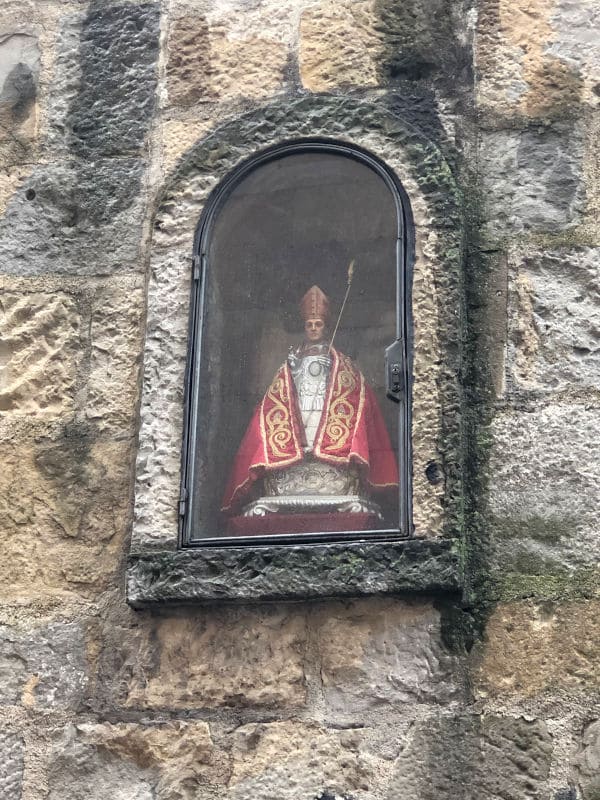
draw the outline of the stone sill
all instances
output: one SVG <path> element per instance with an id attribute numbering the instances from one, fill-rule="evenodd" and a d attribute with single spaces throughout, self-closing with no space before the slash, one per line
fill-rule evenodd
<path id="1" fill-rule="evenodd" d="M 460 593 L 463 585 L 460 557 L 455 541 L 412 539 L 392 542 L 366 542 L 304 545 L 274 545 L 257 547 L 199 548 L 176 551 L 163 551 L 129 556 L 127 580 L 127 601 L 134 608 L 171 604 L 197 604 L 219 601 L 228 602 L 295 601 L 329 598 L 410 593 Z"/>

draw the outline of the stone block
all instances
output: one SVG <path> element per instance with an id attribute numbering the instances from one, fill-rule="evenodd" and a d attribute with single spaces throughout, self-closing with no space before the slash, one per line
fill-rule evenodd
<path id="1" fill-rule="evenodd" d="M 58 432 L 54 439 L 44 439 L 38 442 L 9 441 L 1 447 L 0 500 L 1 537 L 4 556 L 0 566 L 0 592 L 4 597 L 27 596 L 60 592 L 95 593 L 115 584 L 115 572 L 119 565 L 129 518 L 129 473 L 134 445 L 131 441 L 101 441 L 92 431 L 75 427 L 68 427 Z"/>
<path id="2" fill-rule="evenodd" d="M 73 154 L 86 158 L 114 157 L 135 155 L 143 148 L 153 118 L 156 88 L 160 10 L 157 2 L 127 3 L 92 4 L 81 22 L 78 58 L 79 74 L 79 86 L 71 101 L 67 122 L 67 135 L 69 147 Z"/>
<path id="3" fill-rule="evenodd" d="M 24 763 L 24 746 L 22 738 L 16 733 L 5 730 L 0 732 L 0 796 L 5 800 L 21 800 Z"/>
<path id="4" fill-rule="evenodd" d="M 548 55 L 573 68 L 580 75 L 581 85 L 580 102 L 585 103 L 597 109 L 598 103 L 597 85 L 600 80 L 600 54 L 597 44 L 600 33 L 600 21 L 594 0 L 559 0 L 552 7 L 551 23 L 554 35 L 548 46 Z"/>
<path id="5" fill-rule="evenodd" d="M 267 609 L 257 611 L 213 608 L 206 611 L 154 619 L 147 629 L 148 638 L 142 642 L 134 664 L 122 663 L 121 670 L 130 674 L 125 705 L 131 708 L 170 708 L 181 709 L 252 706 L 265 707 L 297 707 L 305 703 L 305 691 L 303 663 L 306 644 L 305 618 L 302 612 Z M 115 680 L 109 665 L 106 680 Z"/>
<path id="6" fill-rule="evenodd" d="M 448 797 L 476 798 L 480 800 L 520 800 L 547 797 L 546 782 L 549 775 L 552 750 L 552 741 L 545 722 L 538 720 L 490 715 L 438 716 L 416 722 L 409 744 L 398 757 L 387 800 L 437 800 Z"/>
<path id="7" fill-rule="evenodd" d="M 552 2 L 544 0 L 512 2 L 505 0 L 494 2 L 487 0 L 480 7 L 477 25 L 478 103 L 484 108 L 503 113 L 517 112 L 533 117 L 554 117 L 577 112 L 581 104 L 597 105 L 594 87 L 600 77 L 600 58 L 594 44 L 597 40 L 599 25 L 593 0 Z"/>
<path id="8" fill-rule="evenodd" d="M 478 66 L 478 80 L 476 86 L 476 98 L 479 106 L 488 110 L 507 111 L 516 108 L 530 87 L 525 79 L 523 67 L 523 51 L 521 45 L 525 40 L 530 47 L 535 47 L 536 56 L 540 57 L 540 49 L 534 36 L 535 24 L 540 24 L 540 5 L 530 3 L 533 19 L 523 26 L 523 8 L 517 3 L 520 20 L 520 26 L 513 26 L 508 3 L 502 1 L 484 0 L 481 4 L 477 21 L 477 35 L 475 41 L 475 54 Z"/>
<path id="9" fill-rule="evenodd" d="M 472 26 L 468 7 L 460 3 L 443 0 L 409 0 L 400 4 L 394 0 L 375 0 L 373 7 L 377 18 L 376 28 L 382 43 L 380 70 L 382 83 L 393 83 L 402 80 L 444 84 L 449 81 L 449 87 L 446 91 L 446 97 L 457 98 L 465 89 L 470 97 L 471 92 L 473 59 L 471 50 Z M 445 113 L 440 109 L 441 104 L 436 103 L 438 113 Z"/>
<path id="10" fill-rule="evenodd" d="M 31 34 L 17 30 L 5 33 L 0 26 L 0 161 L 4 166 L 25 163 L 31 160 L 31 145 L 37 135 L 37 101 L 40 66 L 40 53 L 38 39 Z"/>
<path id="11" fill-rule="evenodd" d="M 252 800 L 257 797 L 281 800 L 311 800 L 315 798 L 371 798 L 384 796 L 382 792 L 389 778 L 389 757 L 368 747 L 370 731 L 353 729 L 344 731 L 327 729 L 316 724 L 298 721 L 284 721 L 269 723 L 249 724 L 238 727 L 233 735 L 232 758 L 232 772 L 227 796 L 233 800 Z"/>
<path id="12" fill-rule="evenodd" d="M 54 758 L 49 775 L 50 797 L 57 800 L 67 796 L 76 800 L 98 799 L 109 796 L 124 800 L 184 800 L 214 797 L 214 786 L 226 784 L 229 767 L 227 756 L 214 746 L 207 722 L 177 722 L 142 724 L 131 723 L 103 724 L 86 723 L 65 727 L 59 734 L 54 745 Z"/>
<path id="13" fill-rule="evenodd" d="M 190 106 L 200 101 L 229 99 L 234 97 L 259 98 L 271 95 L 282 88 L 288 57 L 288 45 L 278 37 L 277 17 L 265 24 L 262 33 L 235 24 L 243 14 L 232 14 L 223 18 L 209 20 L 205 15 L 188 13 L 184 16 L 175 19 L 170 27 L 168 44 L 167 83 L 170 102 L 175 105 Z"/>
<path id="14" fill-rule="evenodd" d="M 169 99 L 172 104 L 185 106 L 194 104 L 200 100 L 206 100 L 210 97 L 209 82 L 210 57 L 209 26 L 205 15 L 190 13 L 173 21 L 169 29 L 167 70 Z"/>
<path id="15" fill-rule="evenodd" d="M 428 81 L 434 76 L 440 77 L 453 74 L 453 92 L 462 84 L 468 82 L 469 48 L 457 22 L 463 12 L 457 5 L 435 0 L 426 4 L 416 0 L 399 4 L 393 0 L 341 0 L 322 0 L 303 9 L 300 26 L 299 59 L 300 78 L 304 87 L 316 92 L 348 87 L 371 87 L 402 79 Z M 469 25 L 465 20 L 461 20 L 465 29 Z"/>
<path id="16" fill-rule="evenodd" d="M 107 750 L 86 742 L 74 726 L 68 726 L 61 734 L 55 745 L 47 778 L 49 800 L 63 800 L 68 797 L 72 800 L 103 800 L 109 796 L 118 800 L 155 800 L 156 796 L 154 791 L 158 778 L 156 770 L 145 764 L 142 768 L 133 760 L 123 759 Z"/>
<path id="17" fill-rule="evenodd" d="M 453 540 L 440 541 L 411 539 L 394 542 L 376 542 L 297 545 L 273 545 L 256 549 L 223 547 L 157 551 L 143 555 L 131 553 L 128 567 L 127 600 L 134 607 L 187 603 L 204 603 L 216 601 L 253 602 L 265 600 L 297 600 L 336 597 L 357 597 L 374 594 L 381 595 L 458 593 L 462 585 L 462 569 L 458 552 Z"/>
<path id="18" fill-rule="evenodd" d="M 486 198 L 486 208 L 489 221 L 486 232 L 491 237 L 502 238 L 523 232 L 543 232 L 552 233 L 569 228 L 580 221 L 584 199 L 582 169 L 584 142 L 579 124 L 564 122 L 551 128 L 516 131 L 494 131 L 481 133 L 479 160 L 480 175 Z"/>
<path id="19" fill-rule="evenodd" d="M 145 198 L 142 186 L 146 166 L 139 158 L 106 158 L 94 161 L 70 161 L 37 166 L 9 201 L 4 215 L 0 221 L 0 272 L 26 276 L 48 273 L 91 275 L 108 274 L 133 264 L 139 269 L 138 261 L 145 210 Z"/>
<path id="20" fill-rule="evenodd" d="M 80 743 L 88 746 L 87 752 L 92 765 L 104 755 L 114 763 L 117 758 L 124 768 L 128 763 L 146 774 L 153 791 L 152 797 L 157 799 L 203 797 L 210 793 L 209 787 L 225 782 L 229 767 L 227 757 L 213 744 L 208 724 L 204 722 L 171 722 L 156 724 L 136 724 L 130 723 L 108 724 L 81 724 L 76 727 L 76 736 Z"/>
<path id="21" fill-rule="evenodd" d="M 445 703 L 459 696 L 460 675 L 458 662 L 447 652 L 441 642 L 439 613 L 428 603 L 410 603 L 395 600 L 354 602 L 348 605 L 328 605 L 319 617 L 318 636 L 324 697 L 331 711 L 348 716 L 388 706 L 400 708 L 410 703 Z"/>
<path id="22" fill-rule="evenodd" d="M 135 275 L 114 277 L 104 284 L 45 276 L 30 280 L 0 275 L 0 407 L 3 431 L 10 433 L 15 424 L 22 429 L 31 422 L 38 426 L 58 420 L 86 423 L 93 422 L 97 431 L 111 430 L 122 435 L 130 432 L 137 405 L 138 372 L 141 355 L 141 330 L 144 302 L 143 277 Z"/>
<path id="23" fill-rule="evenodd" d="M 586 725 L 583 731 L 577 752 L 572 760 L 572 768 L 574 777 L 581 796 L 582 800 L 596 800 L 600 795 L 600 720 L 596 719 Z"/>
<path id="24" fill-rule="evenodd" d="M 481 653 L 481 664 L 476 675 L 475 687 L 479 695 L 489 697 L 504 697 L 508 695 L 530 696 L 546 691 L 558 691 L 562 689 L 585 691 L 600 685 L 600 624 L 599 619 L 600 601 L 567 601 L 557 604 L 551 602 L 539 603 L 527 601 L 500 604 L 494 611 L 487 626 L 486 641 Z"/>
<path id="25" fill-rule="evenodd" d="M 81 705 L 87 685 L 87 673 L 84 631 L 80 623 L 55 622 L 44 625 L 38 625 L 27 630 L 0 625 L 0 705 L 23 705 L 30 708 L 51 709 L 76 709 Z"/>
<path id="26" fill-rule="evenodd" d="M 328 91 L 341 86 L 377 86 L 379 77 L 378 70 L 382 47 L 382 42 L 375 29 L 376 17 L 374 3 L 370 0 L 358 2 L 337 2 L 333 0 L 324 0 L 311 5 L 302 12 L 300 27 L 299 58 L 300 78 L 305 89 L 316 92 Z"/>
<path id="27" fill-rule="evenodd" d="M 138 388 L 138 375 L 141 358 L 142 323 L 145 300 L 143 278 L 137 276 L 117 278 L 97 290 L 92 297 L 90 323 L 88 335 L 91 349 L 85 393 L 85 400 L 81 400 L 80 413 L 84 420 L 92 421 L 98 430 L 129 431 L 137 408 Z"/>
<path id="28" fill-rule="evenodd" d="M 597 563 L 599 549 L 597 533 L 600 522 L 600 513 L 596 499 L 600 490 L 600 475 L 598 471 L 600 443 L 598 410 L 583 404 L 555 403 L 529 411 L 507 411 L 497 414 L 492 427 L 493 448 L 490 466 L 490 510 L 494 518 L 489 521 L 497 539 L 499 568 L 508 571 L 540 573 L 566 570 Z M 518 563 L 524 548 L 537 563 L 533 566 Z"/>
<path id="29" fill-rule="evenodd" d="M 0 410 L 4 416 L 22 416 L 52 419 L 73 411 L 79 366 L 83 355 L 81 315 L 76 299 L 65 292 L 36 291 L 33 285 L 28 292 L 0 279 L 2 287 L 0 302 Z"/>
<path id="30" fill-rule="evenodd" d="M 509 347 L 508 352 L 509 392 L 531 391 L 536 393 L 561 392 L 572 389 L 596 388 L 600 366 L 600 304 L 597 299 L 600 276 L 600 248 L 578 248 L 573 250 L 521 251 L 512 257 L 509 304 Z"/>

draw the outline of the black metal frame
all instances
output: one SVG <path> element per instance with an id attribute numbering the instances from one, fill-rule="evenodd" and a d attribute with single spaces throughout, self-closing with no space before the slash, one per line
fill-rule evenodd
<path id="1" fill-rule="evenodd" d="M 231 172 L 211 193 L 197 226 L 194 245 L 187 363 L 185 381 L 184 427 L 179 512 L 179 546 L 183 548 L 280 545 L 285 544 L 373 541 L 394 541 L 412 536 L 412 475 L 411 436 L 413 328 L 412 323 L 412 280 L 414 257 L 414 228 L 408 197 L 397 177 L 386 164 L 363 148 L 342 142 L 321 138 L 293 140 L 265 149 L 244 162 Z M 395 200 L 397 216 L 396 277 L 396 341 L 401 344 L 405 391 L 404 402 L 399 403 L 399 492 L 400 530 L 349 531 L 307 534 L 289 534 L 243 537 L 213 537 L 193 538 L 193 515 L 191 506 L 198 416 L 198 389 L 200 369 L 202 326 L 205 297 L 205 276 L 209 268 L 207 251 L 215 219 L 233 189 L 253 170 L 269 161 L 304 152 L 317 152 L 341 155 L 361 162 L 376 172 L 388 186 Z"/>

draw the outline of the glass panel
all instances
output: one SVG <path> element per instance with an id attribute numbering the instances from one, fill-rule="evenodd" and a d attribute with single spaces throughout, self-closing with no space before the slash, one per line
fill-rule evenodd
<path id="1" fill-rule="evenodd" d="M 209 242 L 202 326 L 193 493 L 192 540 L 218 536 L 245 536 L 399 529 L 398 488 L 398 405 L 386 397 L 383 350 L 396 339 L 396 255 L 397 215 L 393 194 L 379 175 L 363 163 L 341 155 L 315 152 L 286 155 L 254 169 L 227 197 L 216 216 Z M 348 286 L 349 271 L 351 284 L 335 338 L 331 340 Z"/>

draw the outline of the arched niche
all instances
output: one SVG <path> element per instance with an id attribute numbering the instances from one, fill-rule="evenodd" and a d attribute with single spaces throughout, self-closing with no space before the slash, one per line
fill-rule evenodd
<path id="1" fill-rule="evenodd" d="M 392 174 L 409 199 L 414 225 L 414 263 L 412 285 L 412 414 L 410 435 L 412 488 L 412 520 L 416 539 L 438 541 L 462 535 L 462 398 L 460 389 L 463 225 L 460 195 L 450 168 L 438 146 L 410 125 L 382 107 L 358 99 L 332 96 L 282 100 L 227 122 L 192 147 L 168 179 L 157 204 L 149 256 L 147 317 L 132 543 L 132 558 L 177 551 L 181 544 L 178 532 L 182 479 L 182 452 L 186 367 L 190 334 L 189 321 L 192 273 L 189 262 L 198 251 L 197 230 L 214 190 L 242 165 L 271 148 L 303 140 L 331 140 L 368 153 Z M 138 581 L 137 597 L 145 593 Z"/>

